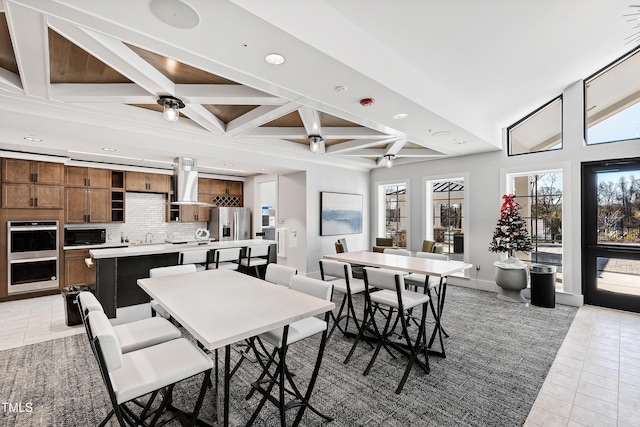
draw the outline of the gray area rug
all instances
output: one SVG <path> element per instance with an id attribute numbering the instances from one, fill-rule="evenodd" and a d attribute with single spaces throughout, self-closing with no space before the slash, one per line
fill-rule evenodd
<path id="1" fill-rule="evenodd" d="M 312 402 L 319 410 L 335 417 L 330 426 L 382 425 L 387 426 L 518 426 L 524 423 L 577 310 L 573 307 L 558 305 L 553 309 L 501 301 L 491 293 L 450 285 L 442 323 L 451 337 L 445 339 L 447 358 L 430 357 L 431 373 L 427 375 L 414 367 L 400 396 L 393 393 L 406 365 L 404 357 L 393 359 L 382 350 L 368 377 L 361 375 L 373 351 L 364 344 L 360 344 L 348 366 L 342 363 L 353 342 L 336 332 L 329 342 Z M 91 426 L 99 424 L 110 408 L 107 392 L 85 335 L 77 335 L 0 352 L 0 402 L 31 403 L 32 411 L 17 413 L 0 409 L 0 426 Z M 257 395 L 247 401 L 244 397 L 259 373 L 257 365 L 245 362 L 231 382 L 231 425 L 244 425 L 259 402 Z M 319 336 L 292 345 L 287 357 L 300 385 L 305 385 L 312 369 Z M 176 386 L 176 401 L 190 408 L 195 400 L 198 378 Z M 277 412 L 268 402 L 254 425 L 261 426 L 279 425 Z M 324 425 L 319 417 L 307 410 L 301 423 L 305 426 Z M 208 391 L 201 415 L 211 417 L 213 412 L 213 393 Z M 288 420 L 293 421 L 296 412 L 292 410 Z M 168 425 L 179 425 L 175 420 Z"/>

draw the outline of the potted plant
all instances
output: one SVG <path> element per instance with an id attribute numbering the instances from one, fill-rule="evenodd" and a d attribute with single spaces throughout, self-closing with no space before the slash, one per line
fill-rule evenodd
<path id="1" fill-rule="evenodd" d="M 500 260 L 494 263 L 496 267 L 496 283 L 499 287 L 498 298 L 509 301 L 520 302 L 526 301 L 520 292 L 527 287 L 527 272 L 526 265 L 514 255 L 518 251 L 527 253 L 532 250 L 532 241 L 526 228 L 526 224 L 519 211 L 522 207 L 514 200 L 516 195 L 506 194 L 502 197 L 504 201 L 501 207 L 500 217 L 496 226 L 490 246 L 488 251 L 500 253 Z"/>

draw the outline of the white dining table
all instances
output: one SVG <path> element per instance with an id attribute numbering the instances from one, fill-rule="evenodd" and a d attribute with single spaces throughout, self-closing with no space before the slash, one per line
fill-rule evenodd
<path id="1" fill-rule="evenodd" d="M 324 255 L 323 258 L 354 264 L 383 268 L 405 272 L 426 275 L 425 286 L 425 292 L 429 292 L 427 284 L 429 276 L 440 277 L 437 295 L 437 310 L 432 308 L 436 323 L 428 345 L 430 354 L 446 357 L 442 336 L 443 332 L 447 336 L 441 325 L 441 317 L 445 299 L 447 282 L 445 278 L 450 275 L 472 268 L 473 264 L 451 260 L 442 260 L 366 251 L 357 251 Z M 437 333 L 441 349 L 437 351 L 431 348 Z"/>
<path id="2" fill-rule="evenodd" d="M 168 276 L 138 279 L 137 284 L 156 301 L 198 341 L 204 348 L 213 351 L 225 347 L 224 411 L 224 426 L 228 425 L 229 409 L 229 385 L 230 345 L 236 343 L 268 331 L 285 326 L 302 319 L 321 314 L 334 309 L 334 303 L 264 281 L 248 275 L 227 269 L 220 269 Z"/>

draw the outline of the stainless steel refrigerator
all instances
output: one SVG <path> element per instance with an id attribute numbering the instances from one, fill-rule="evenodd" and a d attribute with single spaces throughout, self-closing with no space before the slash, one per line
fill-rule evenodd
<path id="1" fill-rule="evenodd" d="M 209 227 L 210 237 L 217 241 L 244 240 L 251 238 L 251 214 L 249 208 L 219 207 L 211 209 Z"/>

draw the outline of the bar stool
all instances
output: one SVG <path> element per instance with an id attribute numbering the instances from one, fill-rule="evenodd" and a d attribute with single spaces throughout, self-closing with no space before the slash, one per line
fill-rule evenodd
<path id="1" fill-rule="evenodd" d="M 350 359 L 358 343 L 364 336 L 365 332 L 371 332 L 377 343 L 373 354 L 362 375 L 368 375 L 382 347 L 395 349 L 408 358 L 407 365 L 401 380 L 394 393 L 399 394 L 402 390 L 410 372 L 414 364 L 418 365 L 426 374 L 430 372 L 425 330 L 427 309 L 430 298 L 426 294 L 410 291 L 406 289 L 402 272 L 379 268 L 364 267 L 364 272 L 366 291 L 365 295 L 368 301 L 367 308 L 363 325 L 353 345 L 345 363 Z M 413 309 L 421 305 L 421 314 L 417 330 L 412 338 L 409 332 L 407 319 Z M 384 313 L 383 307 L 387 309 L 384 328 L 380 331 L 375 316 L 376 312 Z M 404 343 L 399 343 L 397 339 L 390 339 L 395 334 L 394 329 L 399 322 L 402 328 L 400 335 Z M 424 362 L 419 359 L 420 355 L 424 355 Z M 381 289 L 371 293 L 372 288 Z"/>

